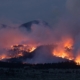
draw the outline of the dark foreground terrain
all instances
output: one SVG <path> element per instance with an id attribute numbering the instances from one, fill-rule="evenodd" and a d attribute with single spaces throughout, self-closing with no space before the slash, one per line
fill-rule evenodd
<path id="1" fill-rule="evenodd" d="M 75 80 L 80 80 L 80 66 L 77 66 L 73 61 L 71 62 L 65 62 L 59 63 L 45 64 L 29 64 L 15 63 L 1 62 L 0 63 L 0 80 L 72 80 L 70 79 Z"/>

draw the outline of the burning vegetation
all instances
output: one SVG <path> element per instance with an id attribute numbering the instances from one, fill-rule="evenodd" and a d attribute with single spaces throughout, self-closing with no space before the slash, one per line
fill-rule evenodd
<path id="1" fill-rule="evenodd" d="M 51 54 L 56 57 L 59 57 L 64 59 L 71 60 L 69 61 L 74 60 L 78 66 L 79 64 L 80 66 L 80 56 L 79 55 L 75 57 L 74 58 L 73 52 L 74 48 L 73 47 L 74 42 L 73 39 L 69 38 L 63 40 L 62 38 L 62 42 L 57 43 L 55 47 L 53 49 L 51 44 L 52 52 Z M 38 47 L 25 45 L 19 45 L 18 44 L 11 46 L 11 47 L 8 51 L 7 53 L 9 54 L 4 54 L 0 55 L 0 60 L 7 60 L 11 59 L 9 60 L 14 59 L 15 59 L 19 58 L 17 59 L 21 58 L 25 58 L 25 59 L 31 55 L 32 55 L 35 50 L 37 50 Z M 50 47 L 49 48 L 50 50 Z"/>
<path id="2" fill-rule="evenodd" d="M 32 52 L 36 49 L 36 47 L 24 45 L 19 45 L 18 44 L 11 46 L 11 47 L 10 51 L 9 49 L 7 53 L 9 54 L 6 54 L 0 55 L 0 60 L 10 59 L 13 58 L 17 58 L 21 57 L 26 56 Z"/>
<path id="3" fill-rule="evenodd" d="M 16 44 L 18 45 L 11 46 L 11 50 L 13 50 L 24 51 L 29 52 L 29 53 L 34 51 L 36 48 L 37 47 L 25 45 L 20 45 Z"/>
<path id="4" fill-rule="evenodd" d="M 78 55 L 75 57 L 73 53 L 74 47 L 73 48 L 74 42 L 72 38 L 68 38 L 65 40 L 64 38 L 64 41 L 63 41 L 57 45 L 53 51 L 53 54 L 54 56 L 64 58 L 70 60 L 74 60 L 78 66 L 79 64 L 80 66 L 80 55 Z M 77 52 L 77 54 L 78 54 L 78 53 Z"/>
<path id="5" fill-rule="evenodd" d="M 67 39 L 62 40 L 62 42 L 58 43 L 54 50 L 53 51 L 53 55 L 59 57 L 65 58 L 71 60 L 75 59 L 74 58 L 72 53 L 73 47 L 73 40 L 71 38 L 67 38 Z"/>
<path id="6" fill-rule="evenodd" d="M 61 29 L 57 27 L 58 28 L 53 30 L 50 26 L 43 22 L 38 20 L 38 23 L 34 22 L 34 21 L 29 23 L 25 25 L 19 26 L 17 28 L 9 27 L 8 29 L 8 27 L 0 29 L 0 54 L 1 52 L 0 56 L 0 60 L 4 60 L 19 59 L 17 60 L 21 59 L 22 61 L 27 63 L 27 61 L 30 62 L 38 63 L 38 61 L 43 63 L 48 62 L 53 62 L 53 58 L 55 63 L 55 61 L 59 62 L 61 58 L 63 60 L 65 60 L 66 59 L 70 61 L 72 60 L 76 62 L 76 64 L 80 64 L 79 46 L 76 47 L 75 44 L 76 46 L 78 41 L 79 42 L 80 40 L 77 39 L 76 35 L 79 35 L 80 30 L 78 33 L 75 29 L 73 30 L 72 31 L 72 27 L 70 31 L 65 27 L 66 26 L 62 27 L 60 25 Z M 4 53 L 4 49 L 2 54 L 1 50 L 3 48 L 7 48 L 8 46 L 8 50 Z M 45 45 L 50 47 L 48 47 L 46 48 Z M 57 57 L 58 59 L 56 60 L 55 58 Z M 28 31 L 29 29 L 30 26 L 30 31 Z M 28 58 L 31 58 L 27 60 L 26 59 Z M 26 61 L 23 61 L 24 58 L 25 60 Z M 63 33 L 62 31 L 63 28 Z M 12 45 L 15 44 L 17 45 Z M 59 32 L 60 30 L 60 34 Z M 68 34 L 67 32 L 68 30 Z M 37 46 L 34 46 L 35 45 Z"/>

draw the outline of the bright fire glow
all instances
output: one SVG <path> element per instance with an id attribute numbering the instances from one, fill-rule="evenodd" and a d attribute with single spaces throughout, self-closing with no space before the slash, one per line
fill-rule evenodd
<path id="1" fill-rule="evenodd" d="M 33 52 L 36 48 L 34 47 L 32 47 L 29 52 Z"/>
<path id="2" fill-rule="evenodd" d="M 11 46 L 11 49 L 17 49 L 21 51 L 32 52 L 36 49 L 36 47 L 29 45 L 31 46 L 24 45 L 20 45 L 16 44 L 15 46 Z"/>
<path id="3" fill-rule="evenodd" d="M 80 65 L 80 56 L 78 56 L 75 60 L 75 62 L 78 64 L 76 65 Z"/>
<path id="4" fill-rule="evenodd" d="M 69 38 L 62 38 L 62 40 L 61 41 L 56 43 L 56 45 L 53 50 L 52 55 L 53 53 L 53 56 L 64 58 L 70 60 L 74 60 L 78 66 L 79 64 L 80 66 L 80 55 L 78 55 L 74 58 L 72 51 L 73 51 L 73 45 L 74 43 L 72 38 L 68 37 Z M 21 45 L 15 44 L 17 45 L 12 45 L 10 50 L 14 52 L 14 54 L 12 53 L 0 55 L 0 60 L 8 59 L 12 58 L 16 58 L 24 56 L 23 52 L 25 51 L 26 52 L 30 53 L 34 51 L 37 47 L 30 45 L 29 46 L 24 44 L 25 45 Z"/>
<path id="5" fill-rule="evenodd" d="M 72 49 L 73 44 L 73 40 L 70 38 L 66 38 L 62 39 L 62 40 L 59 44 L 58 42 L 56 48 L 54 48 L 53 53 L 54 56 L 64 58 L 66 59 L 73 60 L 73 56 L 71 50 L 72 52 L 73 47 Z"/>
<path id="6" fill-rule="evenodd" d="M 78 54 L 75 59 L 75 62 L 78 64 L 76 65 L 80 65 L 80 54 Z M 78 53 L 79 53 L 79 52 L 78 51 Z"/>
<path id="7" fill-rule="evenodd" d="M 4 54 L 5 55 L 1 55 L 0 58 L 0 60 L 6 59 L 10 59 L 11 57 Z"/>
<path id="8" fill-rule="evenodd" d="M 3 59 L 6 58 L 6 55 L 1 55 L 0 58 L 1 61 Z"/>
<path id="9" fill-rule="evenodd" d="M 25 55 L 23 53 L 24 51 L 30 53 L 32 52 L 37 48 L 33 46 L 21 45 L 16 44 L 16 45 L 11 46 L 11 50 L 10 48 L 11 52 L 7 54 L 0 55 L 0 60 L 13 58 L 17 58 Z M 14 53 L 11 53 L 12 52 Z"/>

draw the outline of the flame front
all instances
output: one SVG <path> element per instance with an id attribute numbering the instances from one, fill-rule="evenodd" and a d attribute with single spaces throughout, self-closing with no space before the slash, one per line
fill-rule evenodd
<path id="1" fill-rule="evenodd" d="M 77 65 L 80 65 L 80 49 L 77 53 L 77 56 L 75 57 L 75 61 Z"/>
<path id="2" fill-rule="evenodd" d="M 25 55 L 23 54 L 24 52 L 29 54 L 29 53 L 33 52 L 36 48 L 36 47 L 30 45 L 30 46 L 25 45 L 21 45 L 15 44 L 17 45 L 12 45 L 10 50 L 11 51 L 6 54 L 0 55 L 0 60 L 8 59 L 13 58 L 17 58 Z"/>
<path id="3" fill-rule="evenodd" d="M 78 64 L 76 65 L 80 65 L 80 55 L 79 55 L 75 58 L 75 62 Z"/>
<path id="4" fill-rule="evenodd" d="M 79 64 L 80 66 L 80 54 L 79 56 L 78 54 L 75 58 L 73 54 L 74 47 L 73 49 L 74 42 L 72 38 L 70 37 L 65 37 L 67 38 L 62 38 L 62 40 L 56 43 L 56 45 L 53 50 L 52 55 L 53 53 L 53 56 L 64 58 L 70 60 L 74 60 L 78 66 Z M 32 45 L 24 45 L 26 44 L 21 45 L 15 44 L 17 45 L 12 45 L 10 50 L 11 52 L 7 54 L 4 54 L 0 55 L 0 60 L 8 59 L 12 58 L 16 58 L 24 56 L 23 52 L 24 53 L 25 52 L 26 53 L 30 53 L 34 51 L 37 47 Z M 79 52 L 77 53 L 79 54 Z"/>
<path id="5" fill-rule="evenodd" d="M 70 38 L 61 39 L 63 40 L 59 43 L 57 43 L 57 45 L 53 50 L 53 52 L 52 52 L 54 56 L 64 58 L 70 60 L 74 60 L 74 63 L 75 61 L 77 65 L 80 65 L 80 51 L 77 51 L 79 52 L 75 54 L 79 54 L 74 57 L 75 52 L 74 54 L 73 52 L 74 48 L 73 47 L 74 43 L 73 39 L 69 37 Z"/>
<path id="6" fill-rule="evenodd" d="M 32 47 L 29 52 L 33 52 L 36 48 L 34 47 Z"/>
<path id="7" fill-rule="evenodd" d="M 5 54 L 0 56 L 0 60 L 6 59 L 10 59 L 11 57 Z"/>
<path id="8" fill-rule="evenodd" d="M 11 46 L 11 48 L 12 50 L 17 49 L 20 51 L 32 52 L 37 48 L 35 46 L 29 45 L 31 46 L 25 45 L 20 45 L 16 44 L 15 46 Z"/>
<path id="9" fill-rule="evenodd" d="M 71 60 L 75 59 L 73 57 L 72 51 L 73 47 L 72 48 L 73 44 L 73 40 L 70 38 L 63 38 L 61 42 L 59 44 L 58 42 L 56 48 L 54 48 L 53 53 L 54 56 L 64 58 Z"/>

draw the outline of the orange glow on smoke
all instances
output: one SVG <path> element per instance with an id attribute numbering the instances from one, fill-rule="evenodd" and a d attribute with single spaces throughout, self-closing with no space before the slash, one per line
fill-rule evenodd
<path id="1" fill-rule="evenodd" d="M 63 58 L 71 60 L 73 60 L 73 56 L 72 52 L 71 52 L 73 48 L 72 49 L 73 44 L 73 40 L 70 38 L 63 38 L 61 42 L 59 44 L 58 42 L 56 48 L 54 48 L 53 53 L 54 56 Z"/>
<path id="2" fill-rule="evenodd" d="M 63 45 L 65 46 L 63 47 L 66 47 L 70 49 L 72 49 L 73 44 L 73 40 L 71 39 L 67 39 L 65 40 Z"/>

